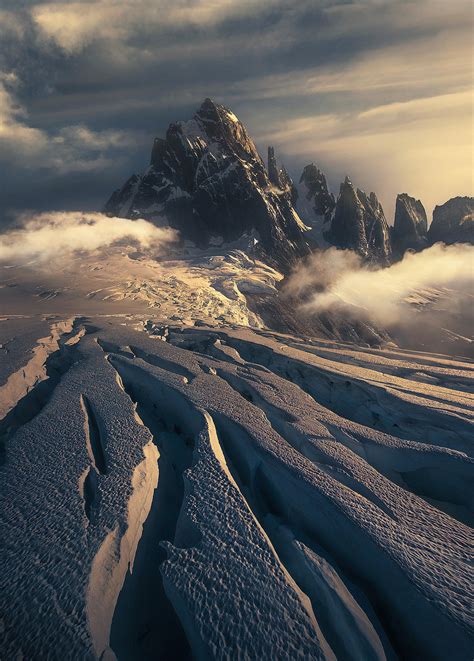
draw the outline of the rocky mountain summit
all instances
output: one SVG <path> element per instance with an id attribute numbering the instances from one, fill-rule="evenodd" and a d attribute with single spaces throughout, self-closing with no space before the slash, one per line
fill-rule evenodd
<path id="1" fill-rule="evenodd" d="M 350 180 L 347 176 L 345 180 L 341 185 L 339 196 L 336 204 L 329 234 L 329 239 L 332 244 L 341 248 L 354 250 L 364 258 L 382 263 L 389 263 L 391 256 L 391 246 L 389 228 L 381 205 L 375 193 L 371 192 L 369 196 L 363 191 L 354 187 Z"/>
<path id="2" fill-rule="evenodd" d="M 451 199 L 442 205 L 436 206 L 433 212 L 433 220 L 430 226 L 428 234 L 428 239 L 431 244 L 441 241 L 448 244 L 460 242 L 469 243 L 474 243 L 474 198 L 470 197 L 456 197 Z"/>
<path id="3" fill-rule="evenodd" d="M 326 221 L 331 219 L 332 213 L 335 207 L 335 199 L 333 194 L 329 192 L 326 178 L 321 170 L 312 163 L 305 167 L 299 181 L 300 186 L 299 193 L 300 197 L 303 197 L 308 202 L 316 216 L 320 217 Z"/>
<path id="4" fill-rule="evenodd" d="M 283 272 L 290 271 L 295 262 L 315 249 L 332 245 L 357 252 L 365 261 L 385 265 L 401 258 L 407 249 L 418 251 L 435 242 L 474 242 L 474 200 L 468 197 L 455 198 L 435 208 L 429 232 L 425 209 L 420 201 L 404 193 L 398 195 L 393 229 L 389 228 L 383 209 L 375 193 L 368 194 L 354 186 L 348 177 L 341 185 L 337 199 L 330 191 L 324 173 L 313 163 L 306 165 L 296 186 L 284 166 L 278 164 L 274 148 L 269 146 L 266 167 L 245 127 L 232 111 L 207 98 L 191 120 L 171 123 L 164 138 L 156 138 L 153 145 L 150 164 L 143 174 L 134 174 L 109 198 L 104 211 L 111 215 L 133 219 L 144 218 L 158 225 L 168 225 L 178 230 L 182 241 L 201 248 L 235 242 L 249 254 L 260 257 Z"/>
<path id="5" fill-rule="evenodd" d="M 348 176 L 341 185 L 337 201 L 329 190 L 325 175 L 313 163 L 304 168 L 298 189 L 297 211 L 305 224 L 311 228 L 310 237 L 320 247 L 334 246 L 355 251 L 366 261 L 385 265 L 402 258 L 406 250 L 419 251 L 438 242 L 449 244 L 458 243 L 474 243 L 474 199 L 470 197 L 455 197 L 434 209 L 432 222 L 429 228 L 426 211 L 421 201 L 404 193 L 398 194 L 393 227 L 389 227 L 382 207 L 375 193 L 368 194 L 354 187 Z"/>
<path id="6" fill-rule="evenodd" d="M 428 228 L 426 212 L 421 202 L 403 192 L 397 196 L 395 214 L 394 224 L 392 232 L 392 245 L 394 252 L 401 257 L 407 249 L 420 250 L 427 246 L 427 234 Z"/>
<path id="7" fill-rule="evenodd" d="M 298 196 L 298 191 L 292 179 L 284 166 L 278 168 L 274 147 L 270 146 L 268 148 L 268 157 L 267 161 L 268 165 L 268 175 L 271 183 L 279 189 L 288 191 L 290 194 L 291 203 L 295 206 Z"/>
<path id="8" fill-rule="evenodd" d="M 311 228 L 310 235 L 313 242 L 319 247 L 327 247 L 327 236 L 336 202 L 333 194 L 329 192 L 327 181 L 325 176 L 321 170 L 312 163 L 305 166 L 298 183 L 297 192 L 296 208 L 299 215 L 307 226 Z"/>
<path id="9" fill-rule="evenodd" d="M 210 244 L 234 241 L 244 236 L 248 238 L 249 248 L 255 246 L 258 254 L 265 254 L 267 261 L 275 262 L 282 271 L 288 270 L 296 259 L 309 253 L 310 249 L 305 238 L 305 228 L 292 204 L 292 183 L 286 171 L 277 171 L 275 160 L 271 161 L 269 174 L 244 126 L 231 111 L 207 98 L 190 121 L 171 123 L 164 139 L 156 138 L 153 146 L 150 165 L 142 175 L 133 175 L 122 188 L 114 192 L 104 208 L 111 215 L 132 218 L 142 217 L 158 224 L 168 224 L 179 231 L 182 238 L 202 247 Z"/>

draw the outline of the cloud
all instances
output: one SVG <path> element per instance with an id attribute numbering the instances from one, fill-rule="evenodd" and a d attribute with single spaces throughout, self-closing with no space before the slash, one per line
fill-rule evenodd
<path id="1" fill-rule="evenodd" d="M 18 85 L 18 79 L 14 73 L 0 73 L 0 162 L 3 161 L 10 165 L 20 160 L 26 163 L 48 148 L 48 138 L 41 130 L 27 126 L 25 122 L 26 112 L 16 101 L 12 89 Z"/>
<path id="2" fill-rule="evenodd" d="M 253 80 L 243 81 L 235 86 L 235 94 L 245 94 L 254 99 L 273 99 L 293 95 L 303 98 L 319 94 L 359 93 L 364 94 L 370 93 L 369 101 L 379 98 L 383 98 L 387 93 L 408 94 L 410 99 L 415 97 L 432 96 L 433 88 L 441 91 L 467 89 L 470 84 L 470 69 L 466 66 L 465 47 L 469 46 L 471 32 L 458 25 L 455 31 L 456 39 L 446 34 L 445 30 L 440 30 L 435 34 L 428 37 L 421 37 L 405 44 L 385 45 L 361 52 L 346 62 L 323 62 L 316 66 L 307 67 L 303 70 L 274 74 Z"/>
<path id="3" fill-rule="evenodd" d="M 108 247 L 125 241 L 153 251 L 156 255 L 178 238 L 176 232 L 169 228 L 159 228 L 144 219 L 131 220 L 107 216 L 101 213 L 76 211 L 78 212 L 49 212 L 21 217 L 21 227 L 0 235 L 0 262 L 34 260 L 40 264 L 65 257 L 76 252 L 89 252 Z"/>
<path id="4" fill-rule="evenodd" d="M 11 11 L 0 9 L 0 35 L 3 37 L 9 37 L 14 36 L 21 39 L 24 35 L 25 29 L 24 23 L 18 15 Z"/>
<path id="5" fill-rule="evenodd" d="M 456 194 L 468 192 L 470 135 L 464 110 L 433 100 L 466 92 L 472 81 L 468 53 L 471 48 L 471 6 L 467 0 L 446 3 L 435 0 L 295 0 L 246 0 L 240 3 L 229 0 L 118 0 L 73 1 L 5 0 L 0 13 L 0 69 L 14 72 L 23 85 L 13 93 L 27 113 L 9 124 L 10 141 L 1 150 L 9 166 L 9 182 L 1 193 L 0 207 L 51 207 L 47 199 L 58 187 L 43 180 L 44 166 L 57 173 L 84 172 L 83 184 L 70 183 L 70 201 L 53 202 L 60 207 L 74 207 L 97 205 L 115 187 L 132 172 L 143 169 L 153 137 L 162 134 L 170 121 L 188 118 L 204 97 L 210 96 L 231 107 L 246 124 L 263 152 L 273 142 L 296 177 L 307 161 L 315 161 L 329 174 L 334 187 L 348 170 L 361 187 L 377 190 L 390 220 L 395 194 L 404 189 L 422 199 L 427 208 Z M 425 127 L 423 117 L 411 119 L 417 100 L 431 99 Z M 84 126 L 94 135 L 81 144 L 70 127 Z M 28 189 L 16 183 L 26 172 L 32 184 Z M 123 138 L 115 141 L 106 131 L 122 133 Z M 127 137 L 138 137 L 135 147 L 127 143 Z M 93 193 L 90 184 L 93 172 L 96 179 Z M 103 194 L 98 193 L 99 179 L 103 182 Z M 379 111 L 386 108 L 385 122 Z"/>
<path id="6" fill-rule="evenodd" d="M 299 266 L 291 276 L 285 288 L 286 293 L 304 300 L 301 308 L 307 313 L 315 313 L 346 305 L 358 308 L 375 322 L 386 328 L 404 321 L 412 314 L 416 314 L 416 308 L 409 305 L 423 299 L 423 295 L 430 297 L 430 289 L 449 288 L 471 292 L 474 284 L 474 246 L 463 244 L 448 246 L 437 244 L 419 253 L 406 253 L 403 260 L 387 268 L 374 269 L 365 266 L 357 255 L 350 251 L 342 251 L 334 248 L 313 254 L 308 262 Z"/>
<path id="7" fill-rule="evenodd" d="M 166 2 L 162 0 L 136 0 L 129 2 L 114 0 L 98 0 L 94 2 L 65 2 L 37 4 L 30 11 L 36 25 L 44 37 L 50 40 L 69 54 L 80 51 L 96 40 L 118 42 L 131 38 L 145 28 L 148 30 L 152 27 L 159 30 L 167 26 L 186 25 L 202 27 L 220 21 L 225 17 L 237 12 L 236 3 L 231 0 L 207 0 Z M 256 6 L 257 2 L 247 2 L 247 9 L 252 5 Z"/>
<path id="8" fill-rule="evenodd" d="M 337 113 L 301 117 L 285 122 L 280 129 L 259 135 L 259 142 L 273 142 L 285 156 L 298 156 L 309 161 L 317 160 L 318 164 L 337 172 L 341 178 L 347 172 L 362 189 L 375 191 L 382 200 L 388 220 L 392 221 L 397 193 L 405 191 L 422 198 L 424 205 L 429 209 L 456 195 L 472 194 L 472 94 L 469 89 L 458 92 L 379 105 L 361 112 L 352 112 L 343 108 Z"/>
<path id="9" fill-rule="evenodd" d="M 0 160 L 10 165 L 17 164 L 27 169 L 48 168 L 60 173 L 100 170 L 112 164 L 111 159 L 106 157 L 106 152 L 135 146 L 142 138 L 138 132 L 133 133 L 116 130 L 93 131 L 83 124 L 63 127 L 53 134 L 28 125 L 27 121 L 28 117 L 25 109 L 16 99 L 15 94 L 19 86 L 19 80 L 14 73 L 0 73 Z"/>
<path id="10" fill-rule="evenodd" d="M 83 124 L 79 125 L 67 126 L 59 130 L 58 135 L 53 140 L 56 144 L 61 143 L 65 143 L 93 151 L 99 151 L 112 148 L 125 148 L 130 147 L 136 143 L 136 137 L 119 130 L 105 130 L 100 132 L 94 131 Z"/>

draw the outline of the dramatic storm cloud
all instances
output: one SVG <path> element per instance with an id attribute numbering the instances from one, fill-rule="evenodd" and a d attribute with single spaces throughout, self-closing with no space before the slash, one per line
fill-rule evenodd
<path id="1" fill-rule="evenodd" d="M 22 209 L 100 209 L 112 190 L 130 173 L 145 168 L 153 136 L 163 133 L 171 120 L 188 118 L 206 95 L 230 106 L 248 127 L 262 152 L 270 142 L 296 178 L 306 163 L 312 160 L 328 173 L 333 190 L 347 172 L 360 187 L 378 192 L 391 222 L 395 193 L 405 191 L 422 199 L 428 209 L 452 196 L 471 193 L 470 51 L 471 5 L 465 0 L 445 4 L 436 0 L 300 0 L 288 4 L 279 0 L 248 0 L 242 3 L 219 0 L 95 0 L 80 2 L 3 1 L 0 13 L 0 166 L 5 170 L 0 201 L 0 223 L 8 222 L 9 214 Z"/>
<path id="2" fill-rule="evenodd" d="M 125 241 L 147 248 L 152 248 L 156 255 L 163 247 L 176 239 L 176 233 L 171 228 L 159 228 L 143 219 L 134 221 L 120 218 L 111 218 L 100 213 L 66 212 L 47 212 L 24 219 L 20 228 L 7 232 L 0 236 L 0 262 L 20 261 L 33 259 L 40 264 L 52 259 L 64 258 L 76 251 L 89 252 Z"/>

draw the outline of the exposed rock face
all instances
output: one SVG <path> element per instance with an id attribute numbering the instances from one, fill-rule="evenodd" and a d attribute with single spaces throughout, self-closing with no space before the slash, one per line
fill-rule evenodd
<path id="1" fill-rule="evenodd" d="M 310 234 L 313 241 L 320 247 L 324 247 L 327 242 L 325 238 L 330 228 L 330 224 L 335 205 L 334 195 L 329 191 L 325 175 L 313 163 L 306 166 L 305 167 L 299 181 L 298 190 L 297 209 L 298 213 L 302 219 L 312 230 Z"/>
<path id="2" fill-rule="evenodd" d="M 276 168 L 276 163 L 273 152 L 271 179 L 245 127 L 231 111 L 207 98 L 190 121 L 173 123 L 168 128 L 165 139 L 157 138 L 153 146 L 150 165 L 143 175 L 131 177 L 122 188 L 112 195 L 104 208 L 107 213 L 130 218 L 145 218 L 159 225 L 168 224 L 180 231 L 182 237 L 203 248 L 216 239 L 230 242 L 247 235 L 251 246 L 257 239 L 257 251 L 262 253 L 282 270 L 287 270 L 298 257 L 308 254 L 309 248 L 305 238 L 305 228 L 292 205 L 291 179 Z"/>
<path id="3" fill-rule="evenodd" d="M 425 210 L 421 202 L 403 192 L 397 196 L 394 224 L 392 235 L 392 246 L 394 253 L 398 256 L 402 256 L 408 248 L 416 251 L 421 250 L 427 246 L 427 218 Z"/>
<path id="4" fill-rule="evenodd" d="M 289 192 L 292 205 L 295 206 L 298 198 L 298 192 L 291 177 L 284 166 L 278 168 L 277 160 L 275 156 L 275 152 L 273 146 L 268 146 L 268 174 L 270 182 L 279 189 Z"/>
<path id="5" fill-rule="evenodd" d="M 459 242 L 474 243 L 474 198 L 470 197 L 456 197 L 451 199 L 441 206 L 436 206 L 433 212 L 433 219 L 428 232 L 428 239 L 430 244 L 438 242 L 442 242 L 450 244 Z"/>
<path id="6" fill-rule="evenodd" d="M 330 219 L 332 213 L 335 207 L 335 202 L 334 195 L 329 192 L 325 175 L 313 164 L 308 164 L 304 169 L 300 179 L 300 195 L 310 203 L 312 210 L 316 216 L 325 218 L 326 220 Z"/>
<path id="7" fill-rule="evenodd" d="M 298 192 L 297 188 L 292 179 L 287 171 L 283 165 L 280 171 L 280 177 L 282 184 L 282 186 L 288 190 L 290 194 L 290 198 L 293 206 L 296 207 L 298 196 Z"/>
<path id="8" fill-rule="evenodd" d="M 368 197 L 361 189 L 355 189 L 347 176 L 340 188 L 340 193 L 336 205 L 330 231 L 328 237 L 332 244 L 345 249 L 353 250 L 369 261 L 373 261 L 381 263 L 388 263 L 391 258 L 391 246 L 389 228 L 382 208 L 376 196 L 372 191 Z"/>
<path id="9" fill-rule="evenodd" d="M 274 149 L 271 145 L 268 148 L 268 174 L 270 182 L 277 187 L 281 189 L 280 173 L 278 169 Z"/>

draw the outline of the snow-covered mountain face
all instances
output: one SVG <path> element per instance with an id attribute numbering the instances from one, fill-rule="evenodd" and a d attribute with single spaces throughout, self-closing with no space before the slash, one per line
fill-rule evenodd
<path id="1" fill-rule="evenodd" d="M 376 196 L 372 191 L 368 197 L 360 188 L 356 190 L 347 176 L 341 186 L 330 228 L 329 239 L 332 244 L 343 249 L 353 250 L 365 259 L 385 264 L 390 262 L 392 254 L 389 228 L 381 205 Z"/>
<path id="2" fill-rule="evenodd" d="M 309 164 L 304 169 L 299 182 L 298 191 L 297 209 L 300 216 L 311 229 L 310 236 L 318 247 L 325 248 L 332 246 L 354 251 L 367 262 L 383 265 L 389 264 L 392 258 L 392 249 L 389 228 L 381 205 L 373 191 L 368 197 L 364 191 L 355 188 L 347 176 L 341 185 L 337 201 L 328 188 L 326 177 L 320 169 L 313 164 Z"/>
<path id="3" fill-rule="evenodd" d="M 428 234 L 428 239 L 430 243 L 435 243 L 441 241 L 448 244 L 461 242 L 474 244 L 474 198 L 470 197 L 457 197 L 452 199 L 440 206 L 436 206 L 433 212 L 433 220 L 430 226 Z"/>
<path id="4" fill-rule="evenodd" d="M 182 238 L 202 247 L 236 240 L 243 236 L 248 237 L 248 250 L 256 249 L 258 254 L 265 255 L 267 260 L 286 272 L 296 260 L 310 252 L 305 236 L 305 228 L 292 205 L 292 191 L 291 180 L 278 172 L 271 182 L 263 162 L 244 126 L 231 111 L 207 98 L 192 120 L 170 124 L 165 139 L 157 138 L 153 147 L 150 165 L 142 175 L 133 175 L 107 202 L 105 211 L 116 216 L 148 219 L 157 224 L 168 224 L 179 231 Z"/>
<path id="5" fill-rule="evenodd" d="M 366 261 L 382 265 L 389 264 L 392 258 L 392 249 L 389 228 L 381 205 L 374 192 L 367 196 L 365 192 L 355 188 L 347 176 L 341 185 L 337 201 L 329 190 L 326 178 L 320 169 L 313 164 L 305 166 L 298 187 L 297 209 L 300 216 L 311 229 L 309 236 L 318 247 L 325 248 L 332 245 L 343 249 L 352 250 Z"/>
<path id="6" fill-rule="evenodd" d="M 325 175 L 313 164 L 305 166 L 300 178 L 298 191 L 299 197 L 303 198 L 300 203 L 304 201 L 310 206 L 308 207 L 302 205 L 302 208 L 310 208 L 316 216 L 329 220 L 335 207 L 335 202 L 334 195 L 329 192 Z"/>
<path id="7" fill-rule="evenodd" d="M 394 253 L 400 256 L 408 249 L 416 250 L 420 250 L 424 248 L 428 245 L 427 234 L 428 228 L 426 212 L 421 201 L 402 193 L 397 196 L 395 214 L 394 224 L 392 232 L 392 244 Z"/>

